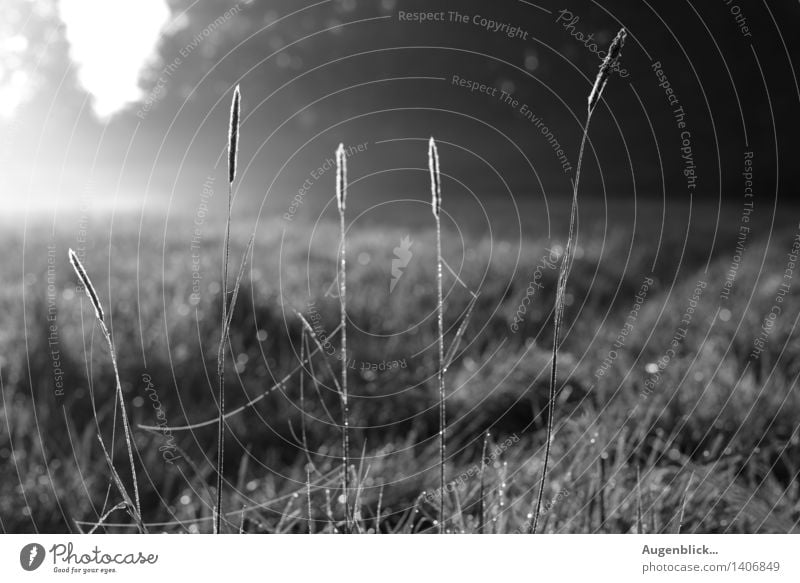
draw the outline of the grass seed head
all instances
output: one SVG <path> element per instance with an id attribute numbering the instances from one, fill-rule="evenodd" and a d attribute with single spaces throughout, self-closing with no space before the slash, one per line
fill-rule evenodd
<path id="1" fill-rule="evenodd" d="M 441 205 L 441 185 L 438 150 L 434 139 L 432 136 L 429 141 L 428 159 L 431 184 L 432 202 L 432 211 L 435 217 L 439 217 Z"/>
<path id="2" fill-rule="evenodd" d="M 68 252 L 69 260 L 82 284 L 86 293 L 90 300 L 95 310 L 96 316 L 100 322 L 104 322 L 104 313 L 95 289 L 79 258 L 75 252 L 70 248 Z"/>
<path id="3" fill-rule="evenodd" d="M 622 27 L 613 40 L 603 61 L 598 72 L 594 85 L 588 99 L 588 110 L 591 113 L 600 99 L 604 88 L 612 71 L 616 68 L 627 34 L 625 29 Z"/>
<path id="4" fill-rule="evenodd" d="M 336 193 L 338 209 L 340 213 L 344 213 L 346 200 L 347 178 L 346 151 L 343 144 L 341 142 L 337 148 L 336 155 L 337 172 L 336 175 Z"/>
<path id="5" fill-rule="evenodd" d="M 237 157 L 239 133 L 240 109 L 240 89 L 238 84 L 234 92 L 231 107 L 229 130 L 228 157 L 229 183 L 233 183 L 236 175 L 237 163 Z"/>

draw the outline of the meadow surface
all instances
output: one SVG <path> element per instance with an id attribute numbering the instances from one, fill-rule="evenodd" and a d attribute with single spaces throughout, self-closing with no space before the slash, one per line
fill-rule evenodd
<path id="1" fill-rule="evenodd" d="M 569 283 L 551 464 L 545 494 L 544 532 L 790 532 L 800 520 L 800 406 L 797 325 L 800 283 L 788 277 L 799 212 L 757 212 L 742 244 L 740 208 L 653 202 L 581 202 L 578 250 Z M 144 518 L 154 532 L 210 532 L 214 499 L 215 406 L 222 226 L 209 215 L 196 234 L 193 210 L 172 218 L 134 215 L 93 215 L 83 243 L 79 217 L 61 216 L 54 232 L 49 221 L 8 222 L 2 233 L 4 286 L 0 286 L 0 371 L 3 383 L 0 422 L 0 518 L 5 532 L 89 530 L 119 500 L 96 437 L 99 429 L 113 448 L 121 479 L 129 480 L 108 352 L 66 258 L 68 246 L 78 249 L 107 309 L 135 440 Z M 449 532 L 525 532 L 542 465 L 557 264 L 566 233 L 568 206 L 485 204 L 483 216 L 445 199 L 444 231 L 446 339 L 449 346 L 466 314 L 472 293 L 479 294 L 447 378 L 448 476 L 453 485 L 444 493 Z M 332 216 L 315 224 L 242 214 L 235 218 L 232 259 L 235 266 L 254 227 L 257 238 L 234 315 L 228 371 L 225 510 L 228 530 L 252 532 L 329 532 L 342 528 L 340 409 L 332 381 L 339 359 L 316 353 L 305 367 L 300 362 L 317 347 L 305 337 L 295 310 L 308 318 L 326 348 L 337 349 L 336 252 L 339 234 Z M 348 241 L 348 335 L 355 520 L 361 532 L 433 532 L 438 505 L 438 419 L 434 232 L 426 205 L 410 203 L 405 211 L 353 209 Z M 132 532 L 133 522 L 117 510 L 100 531 Z M 730 280 L 738 240 L 745 251 Z M 480 519 L 481 481 L 485 488 L 483 525 Z"/>

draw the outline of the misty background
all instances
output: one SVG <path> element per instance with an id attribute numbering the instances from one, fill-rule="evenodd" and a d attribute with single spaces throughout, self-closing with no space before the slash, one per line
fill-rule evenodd
<path id="1" fill-rule="evenodd" d="M 325 163 L 339 142 L 368 145 L 351 162 L 353 205 L 403 198 L 426 200 L 424 137 L 434 135 L 441 143 L 451 211 L 476 198 L 489 205 L 534 204 L 532 212 L 546 213 L 569 193 L 588 93 L 600 61 L 573 33 L 591 34 L 602 51 L 621 25 L 631 31 L 623 58 L 628 77 L 611 81 L 594 117 L 581 197 L 688 203 L 678 129 L 652 64 L 658 61 L 685 110 L 698 178 L 694 196 L 718 204 L 738 195 L 743 152 L 752 149 L 758 190 L 772 204 L 794 198 L 787 187 L 796 183 L 797 81 L 791 61 L 798 57 L 796 36 L 782 29 L 800 13 L 797 3 L 740 2 L 738 23 L 727 3 L 689 2 L 666 6 L 645 2 L 572 2 L 567 9 L 578 18 L 568 30 L 563 5 L 546 2 L 417 2 L 409 0 L 251 1 L 147 1 L 7 0 L 0 18 L 3 42 L 0 52 L 0 124 L 2 135 L 2 192 L 7 216 L 37 209 L 68 211 L 89 195 L 94 208 L 163 212 L 166 205 L 191 214 L 210 175 L 222 182 L 227 118 L 232 87 L 240 83 L 244 95 L 237 211 L 281 214 L 312 171 Z M 567 173 L 542 132 L 516 108 L 494 97 L 452 84 L 453 75 L 505 91 L 544 121 L 573 168 Z M 332 175 L 314 182 L 297 218 L 315 219 L 334 194 Z M 472 23 L 476 15 L 521 28 L 526 38 L 512 38 Z M 405 22 L 399 14 L 420 11 L 445 11 L 444 22 Z M 469 16 L 469 23 L 449 21 L 451 10 Z"/>

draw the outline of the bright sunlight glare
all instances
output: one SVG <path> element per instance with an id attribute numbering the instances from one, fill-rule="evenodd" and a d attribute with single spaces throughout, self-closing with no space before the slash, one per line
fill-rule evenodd
<path id="1" fill-rule="evenodd" d="M 156 49 L 161 31 L 169 17 L 169 10 L 165 0 L 60 0 L 59 10 L 66 29 L 66 36 L 70 46 L 70 57 L 77 66 L 79 83 L 94 97 L 94 110 L 98 117 L 107 118 L 129 103 L 137 101 L 142 95 L 138 83 L 139 73 Z"/>

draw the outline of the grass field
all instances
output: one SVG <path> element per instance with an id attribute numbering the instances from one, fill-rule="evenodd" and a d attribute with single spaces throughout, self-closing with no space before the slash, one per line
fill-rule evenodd
<path id="1" fill-rule="evenodd" d="M 774 217 L 766 202 L 754 215 L 729 295 L 723 291 L 737 251 L 741 209 L 734 205 L 719 212 L 715 204 L 683 205 L 620 201 L 582 203 L 577 254 L 569 285 L 552 454 L 542 519 L 545 532 L 791 532 L 800 520 L 800 406 L 797 319 L 800 314 L 799 283 L 786 279 L 799 215 L 790 209 Z M 115 424 L 114 457 L 123 481 L 129 480 L 120 423 L 114 424 L 114 381 L 109 356 L 84 295 L 77 292 L 66 248 L 84 246 L 84 260 L 108 313 L 135 438 L 144 519 L 155 532 L 211 532 L 216 442 L 215 369 L 219 327 L 222 224 L 208 218 L 198 236 L 190 213 L 165 223 L 163 218 L 130 216 L 115 217 L 110 238 L 108 216 L 94 217 L 85 246 L 79 240 L 79 218 L 60 219 L 56 234 L 43 222 L 9 223 L 3 231 L 0 343 L 3 389 L 0 441 L 0 518 L 5 532 L 87 530 L 120 501 L 96 437 L 99 427 L 109 444 Z M 444 241 L 446 342 L 450 345 L 473 293 L 480 294 L 456 358 L 448 373 L 448 491 L 444 493 L 449 532 L 525 532 L 542 465 L 557 261 L 566 236 L 568 207 L 551 203 L 548 215 L 534 203 L 518 205 L 520 218 L 505 206 L 486 203 L 488 223 L 445 199 Z M 255 249 L 235 311 L 228 364 L 225 510 L 228 530 L 252 532 L 328 532 L 342 528 L 340 412 L 332 381 L 340 361 L 317 354 L 301 372 L 301 355 L 309 354 L 295 310 L 304 314 L 320 337 L 330 337 L 331 354 L 337 345 L 336 252 L 339 233 L 332 217 L 315 225 L 269 218 L 257 224 Z M 435 278 L 436 256 L 433 227 L 412 208 L 398 214 L 373 212 L 354 222 L 348 235 L 348 336 L 355 521 L 360 531 L 434 532 L 438 505 L 438 416 Z M 232 257 L 238 259 L 255 224 L 251 215 L 235 221 Z M 136 528 L 125 512 L 115 511 L 100 531 L 131 532 Z M 485 487 L 483 524 L 480 519 L 482 479 Z M 163 429 L 209 422 L 192 430 Z"/>

